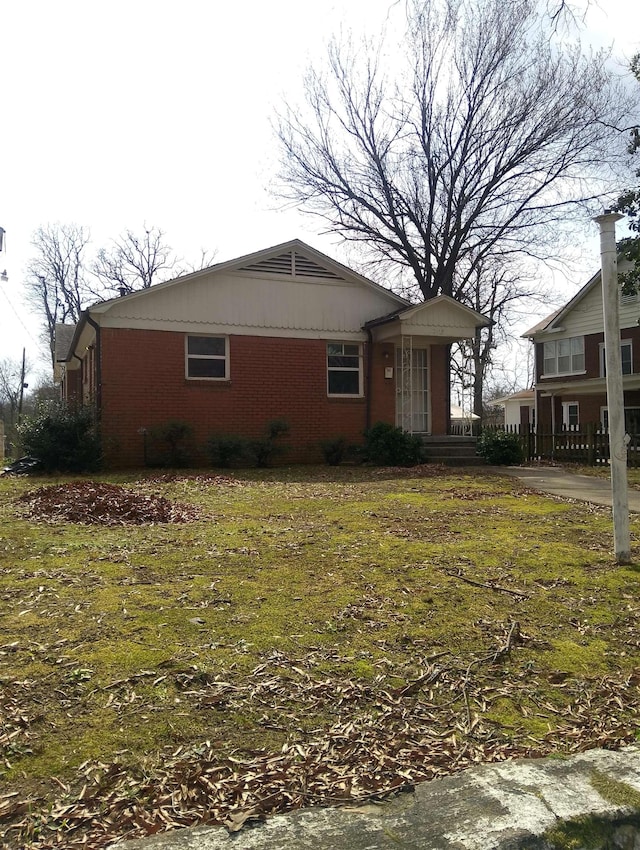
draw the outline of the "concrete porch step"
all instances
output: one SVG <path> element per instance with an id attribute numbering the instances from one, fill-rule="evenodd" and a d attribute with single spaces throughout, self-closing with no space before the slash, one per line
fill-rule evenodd
<path id="1" fill-rule="evenodd" d="M 476 437 L 456 436 L 432 437 L 426 436 L 422 438 L 423 444 L 423 456 L 426 462 L 438 463 L 453 466 L 475 466 L 484 464 L 484 459 L 478 456 L 476 451 L 477 441 Z"/>

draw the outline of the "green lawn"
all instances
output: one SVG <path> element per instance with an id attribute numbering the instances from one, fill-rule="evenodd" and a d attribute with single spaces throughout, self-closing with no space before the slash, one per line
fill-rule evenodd
<path id="1" fill-rule="evenodd" d="M 143 494 L 156 494 L 199 509 L 195 521 L 179 524 L 101 526 L 29 518 L 17 496 L 58 480 L 0 478 L 0 832 L 7 848 L 101 847 L 118 835 L 134 836 L 205 819 L 238 828 L 246 819 L 293 807 L 368 798 L 486 760 L 618 745 L 635 737 L 639 719 L 640 645 L 637 628 L 640 611 L 639 519 L 631 519 L 635 564 L 622 568 L 614 563 L 609 510 L 551 499 L 525 490 L 510 478 L 476 472 L 317 467 L 178 476 L 119 475 L 99 478 Z"/>

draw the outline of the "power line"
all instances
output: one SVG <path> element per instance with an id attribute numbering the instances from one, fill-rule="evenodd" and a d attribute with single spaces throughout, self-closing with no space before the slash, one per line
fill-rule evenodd
<path id="1" fill-rule="evenodd" d="M 34 345 L 38 345 L 37 341 L 35 340 L 30 331 L 24 323 L 12 302 L 8 294 L 4 288 L 0 286 L 0 291 L 2 291 L 12 311 Z"/>

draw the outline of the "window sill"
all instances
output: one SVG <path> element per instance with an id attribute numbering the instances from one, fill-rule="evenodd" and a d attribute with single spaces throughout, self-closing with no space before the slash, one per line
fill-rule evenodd
<path id="1" fill-rule="evenodd" d="M 195 378 L 185 378 L 185 386 L 212 387 L 218 387 L 220 388 L 231 387 L 231 379 L 217 379 Z"/>
<path id="2" fill-rule="evenodd" d="M 348 395 L 327 395 L 327 400 L 330 402 L 364 402 L 364 396 L 358 395 Z"/>
<path id="3" fill-rule="evenodd" d="M 570 372 L 556 373 L 546 374 L 540 375 L 539 380 L 551 380 L 559 378 L 570 377 L 574 376 L 575 377 L 583 376 L 587 374 L 586 370 L 575 372 Z"/>

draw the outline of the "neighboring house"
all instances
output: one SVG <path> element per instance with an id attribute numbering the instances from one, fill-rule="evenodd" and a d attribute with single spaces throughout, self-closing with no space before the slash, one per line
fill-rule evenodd
<path id="1" fill-rule="evenodd" d="M 320 441 L 341 437 L 358 444 L 366 427 L 380 420 L 396 424 L 413 433 L 443 435 L 450 433 L 450 343 L 473 336 L 476 328 L 489 324 L 486 318 L 444 295 L 415 306 L 298 240 L 294 240 L 90 307 L 83 315 L 64 351 L 57 350 L 56 373 L 61 382 L 64 400 L 95 404 L 100 420 L 106 464 L 112 467 L 143 465 L 145 435 L 154 428 L 175 419 L 192 425 L 196 443 L 201 446 L 213 435 L 261 436 L 268 422 L 283 418 L 290 426 L 287 461 L 318 460 Z"/>
<path id="2" fill-rule="evenodd" d="M 504 397 L 493 399 L 489 404 L 503 407 L 504 415 L 504 419 L 503 423 L 506 429 L 516 429 L 520 426 L 530 426 L 535 425 L 535 392 L 533 388 L 528 390 L 522 390 Z"/>
<path id="3" fill-rule="evenodd" d="M 474 425 L 480 421 L 480 417 L 472 412 L 463 410 L 461 406 L 452 404 L 450 407 L 450 415 L 451 433 L 464 436 L 474 434 Z"/>
<path id="4" fill-rule="evenodd" d="M 543 429 L 561 430 L 583 427 L 589 424 L 608 426 L 604 348 L 604 327 L 601 278 L 599 271 L 566 305 L 525 333 L 534 342 L 536 379 L 535 388 L 537 421 Z M 640 433 L 640 302 L 637 295 L 621 296 L 619 305 L 621 350 L 626 428 L 629 432 Z M 619 263 L 619 268 L 624 271 L 624 263 Z"/>

